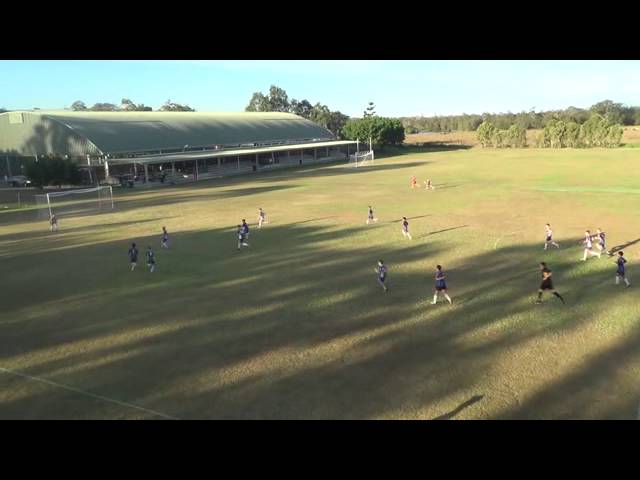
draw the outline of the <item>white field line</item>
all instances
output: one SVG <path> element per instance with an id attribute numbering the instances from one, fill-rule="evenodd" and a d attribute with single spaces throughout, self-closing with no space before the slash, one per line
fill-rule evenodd
<path id="1" fill-rule="evenodd" d="M 178 418 L 166 414 L 125 402 L 86 391 L 52 381 L 10 370 L 0 367 L 0 371 L 7 374 L 24 378 L 31 380 L 36 381 L 60 388 L 82 395 L 107 402 L 142 411 L 157 416 L 173 420 L 179 420 Z"/>

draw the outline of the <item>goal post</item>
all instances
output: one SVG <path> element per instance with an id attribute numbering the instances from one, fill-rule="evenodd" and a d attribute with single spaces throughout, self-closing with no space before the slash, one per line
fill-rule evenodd
<path id="1" fill-rule="evenodd" d="M 113 191 L 112 186 L 101 186 L 92 188 L 52 192 L 35 196 L 37 206 L 38 218 L 50 218 L 54 214 L 59 217 L 89 214 L 98 212 L 111 210 L 114 208 Z"/>
<path id="2" fill-rule="evenodd" d="M 357 168 L 363 166 L 369 166 L 374 164 L 374 152 L 375 151 L 371 150 L 366 152 L 357 152 L 349 156 L 349 165 Z"/>

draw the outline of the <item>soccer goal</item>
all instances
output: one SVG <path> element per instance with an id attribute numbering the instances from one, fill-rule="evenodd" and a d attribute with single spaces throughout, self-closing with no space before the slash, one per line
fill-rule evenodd
<path id="1" fill-rule="evenodd" d="M 367 152 L 361 152 L 353 154 L 349 156 L 349 165 L 354 167 L 369 166 L 374 164 L 374 152 L 375 151 L 371 150 Z"/>
<path id="2" fill-rule="evenodd" d="M 58 217 L 62 216 L 81 215 L 110 210 L 114 209 L 113 192 L 111 186 L 101 186 L 93 188 L 55 192 L 35 196 L 36 202 L 38 206 L 38 218 L 50 218 L 53 213 Z"/>

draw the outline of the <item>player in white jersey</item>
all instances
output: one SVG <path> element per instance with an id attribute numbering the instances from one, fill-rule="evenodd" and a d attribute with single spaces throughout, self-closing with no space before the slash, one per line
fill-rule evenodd
<path id="1" fill-rule="evenodd" d="M 602 255 L 598 252 L 593 251 L 593 237 L 588 229 L 585 233 L 585 238 L 583 242 L 585 245 L 584 253 L 582 261 L 586 261 L 588 255 L 600 257 Z"/>
<path id="2" fill-rule="evenodd" d="M 559 244 L 553 241 L 552 237 L 553 233 L 550 224 L 546 223 L 545 228 L 546 238 L 544 246 L 544 250 L 547 250 L 549 243 L 557 248 L 559 248 Z"/>

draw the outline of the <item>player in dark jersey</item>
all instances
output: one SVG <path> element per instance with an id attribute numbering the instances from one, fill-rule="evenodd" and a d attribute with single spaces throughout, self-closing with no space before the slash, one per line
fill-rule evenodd
<path id="1" fill-rule="evenodd" d="M 598 241 L 597 246 L 600 251 L 606 253 L 607 255 L 611 255 L 609 251 L 606 248 L 606 233 L 599 228 L 597 229 L 597 233 Z"/>
<path id="2" fill-rule="evenodd" d="M 402 220 L 402 233 L 405 238 L 407 238 L 412 239 L 411 235 L 409 232 L 409 223 L 406 217 L 403 217 Z"/>
<path id="3" fill-rule="evenodd" d="M 586 261 L 588 255 L 600 257 L 601 254 L 598 252 L 594 252 L 593 249 L 593 237 L 588 229 L 585 232 L 585 239 L 583 242 L 585 245 L 584 254 L 582 260 L 582 261 Z"/>
<path id="4" fill-rule="evenodd" d="M 442 292 L 444 296 L 450 304 L 452 304 L 452 300 L 448 294 L 447 290 L 446 279 L 441 265 L 436 265 L 435 282 L 435 286 L 433 300 L 430 304 L 435 305 L 437 302 L 438 293 Z"/>
<path id="5" fill-rule="evenodd" d="M 163 231 L 161 245 L 162 248 L 169 248 L 168 243 L 169 245 L 169 236 L 165 226 L 163 226 L 162 229 Z"/>
<path id="6" fill-rule="evenodd" d="M 387 274 L 387 267 L 384 265 L 383 260 L 379 260 L 378 265 L 375 269 L 375 270 L 378 275 L 378 281 L 379 283 L 382 287 L 385 293 L 386 292 L 388 291 L 387 285 L 386 287 L 385 282 Z"/>
<path id="7" fill-rule="evenodd" d="M 155 259 L 155 255 L 151 247 L 149 245 L 146 253 L 146 257 L 147 265 L 149 268 L 151 273 L 153 273 L 155 269 L 155 265 L 156 263 Z"/>
<path id="8" fill-rule="evenodd" d="M 237 225 L 237 233 L 238 243 L 237 247 L 239 251 L 240 250 L 242 246 L 249 246 L 247 242 L 246 244 L 244 233 L 244 229 L 241 225 Z"/>
<path id="9" fill-rule="evenodd" d="M 58 230 L 58 223 L 57 216 L 54 214 L 52 214 L 50 218 L 50 229 L 52 232 Z"/>
<path id="10" fill-rule="evenodd" d="M 266 223 L 266 214 L 262 208 L 259 208 L 258 229 L 259 228 L 260 229 L 263 223 Z"/>
<path id="11" fill-rule="evenodd" d="M 542 296 L 544 291 L 548 290 L 555 296 L 561 300 L 564 305 L 565 302 L 563 298 L 555 289 L 551 278 L 552 274 L 551 270 L 547 266 L 545 262 L 541 262 L 540 267 L 542 275 L 542 281 L 539 288 L 538 293 L 538 297 L 536 303 L 541 305 L 542 301 Z"/>
<path id="12" fill-rule="evenodd" d="M 368 217 L 366 223 L 366 224 L 370 224 L 370 222 L 377 222 L 377 218 L 375 218 L 372 206 L 369 206 L 368 209 Z"/>
<path id="13" fill-rule="evenodd" d="M 138 251 L 138 250 L 135 243 L 133 243 L 128 252 L 128 255 L 131 267 L 131 271 L 133 271 L 137 265 Z"/>
<path id="14" fill-rule="evenodd" d="M 559 244 L 553 241 L 552 237 L 553 233 L 550 224 L 546 223 L 545 228 L 546 238 L 544 246 L 544 250 L 547 250 L 549 244 L 553 245 L 557 248 L 559 248 Z"/>
<path id="15" fill-rule="evenodd" d="M 627 287 L 630 287 L 630 283 L 626 275 L 626 267 L 625 269 L 626 260 L 623 255 L 624 255 L 624 251 L 619 251 L 618 254 L 617 265 L 616 280 L 615 282 L 617 286 L 622 278 Z"/>
<path id="16" fill-rule="evenodd" d="M 246 243 L 247 240 L 248 242 L 249 234 L 249 227 L 244 218 L 242 221 L 242 232 Z"/>

